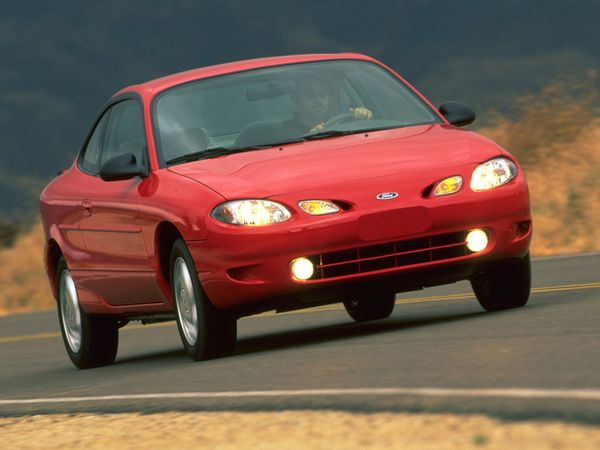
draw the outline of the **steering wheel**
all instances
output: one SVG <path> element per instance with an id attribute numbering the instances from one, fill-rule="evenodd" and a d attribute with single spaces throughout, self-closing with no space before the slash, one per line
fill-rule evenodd
<path id="1" fill-rule="evenodd" d="M 322 129 L 326 129 L 332 126 L 333 125 L 340 124 L 346 122 L 348 122 L 354 119 L 354 113 L 349 112 L 351 113 L 345 113 L 339 114 L 327 120 L 324 124 Z"/>

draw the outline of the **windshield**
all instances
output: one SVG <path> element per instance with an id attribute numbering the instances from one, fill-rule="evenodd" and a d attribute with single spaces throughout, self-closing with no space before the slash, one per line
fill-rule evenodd
<path id="1" fill-rule="evenodd" d="M 154 124 L 160 163 L 172 164 L 194 159 L 219 156 L 233 152 L 262 148 L 310 139 L 318 139 L 366 131 L 443 122 L 412 90 L 385 69 L 370 62 L 351 60 L 340 60 L 296 64 L 259 69 L 200 80 L 172 88 L 160 94 L 154 102 Z"/>

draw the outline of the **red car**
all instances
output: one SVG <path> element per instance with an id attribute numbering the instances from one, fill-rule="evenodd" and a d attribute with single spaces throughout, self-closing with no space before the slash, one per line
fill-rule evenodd
<path id="1" fill-rule="evenodd" d="M 436 108 L 402 78 L 377 60 L 358 54 L 279 56 L 196 69 L 129 87 L 115 94 L 102 109 L 72 166 L 50 182 L 41 194 L 40 205 L 46 235 L 45 258 L 47 272 L 58 306 L 59 320 L 68 356 L 79 369 L 113 363 L 117 353 L 119 328 L 134 319 L 145 323 L 175 319 L 186 351 L 195 361 L 233 353 L 237 318 L 269 310 L 284 311 L 340 301 L 355 321 L 382 319 L 392 314 L 396 293 L 468 279 L 486 311 L 524 306 L 530 291 L 529 245 L 532 231 L 528 190 L 523 172 L 514 157 L 496 144 L 474 132 L 458 128 L 475 120 L 472 109 L 452 101 Z"/>

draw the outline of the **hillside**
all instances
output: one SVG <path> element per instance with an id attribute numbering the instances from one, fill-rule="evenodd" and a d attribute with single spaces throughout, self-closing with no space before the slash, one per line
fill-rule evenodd
<path id="1" fill-rule="evenodd" d="M 545 255 L 600 250 L 600 232 L 596 226 L 600 219 L 600 93 L 595 83 L 598 77 L 597 71 L 589 71 L 585 78 L 563 77 L 548 85 L 537 95 L 529 95 L 518 98 L 509 116 L 496 115 L 491 126 L 478 130 L 513 153 L 524 166 L 531 193 L 534 228 L 533 254 L 538 256 Z"/>

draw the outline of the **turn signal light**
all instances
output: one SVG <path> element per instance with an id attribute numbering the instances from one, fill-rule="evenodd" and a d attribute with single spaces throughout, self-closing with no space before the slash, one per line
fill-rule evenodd
<path id="1" fill-rule="evenodd" d="M 461 189 L 463 182 L 462 176 L 452 176 L 441 181 L 436 184 L 433 191 L 433 196 L 443 196 L 453 194 L 457 192 Z"/>
<path id="2" fill-rule="evenodd" d="M 331 202 L 323 200 L 306 200 L 298 202 L 298 206 L 305 212 L 312 215 L 323 215 L 336 213 L 340 211 L 340 209 L 338 206 Z"/>

